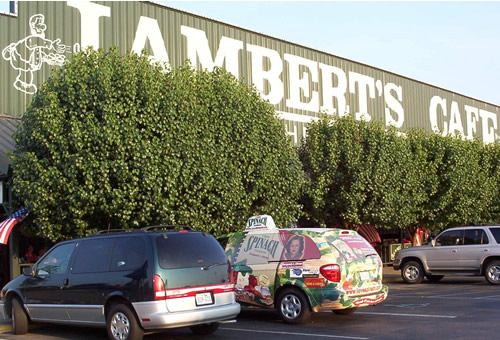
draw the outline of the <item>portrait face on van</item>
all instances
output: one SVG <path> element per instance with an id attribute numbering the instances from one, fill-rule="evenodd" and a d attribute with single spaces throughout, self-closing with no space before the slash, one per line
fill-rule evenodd
<path id="1" fill-rule="evenodd" d="M 285 251 L 283 255 L 283 260 L 298 260 L 302 258 L 303 257 L 305 244 L 304 239 L 301 235 L 296 235 L 290 238 L 285 246 Z"/>

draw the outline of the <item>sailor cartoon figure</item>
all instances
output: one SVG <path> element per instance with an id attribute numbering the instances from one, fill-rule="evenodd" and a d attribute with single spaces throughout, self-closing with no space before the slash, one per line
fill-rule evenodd
<path id="1" fill-rule="evenodd" d="M 2 56 L 5 60 L 10 61 L 11 66 L 19 72 L 14 83 L 15 88 L 27 94 L 33 94 L 37 92 L 37 88 L 33 81 L 33 72 L 40 70 L 44 62 L 50 65 L 63 66 L 65 59 L 65 51 L 70 47 L 61 44 L 60 39 L 50 40 L 45 38 L 45 32 L 47 28 L 44 22 L 46 18 L 41 14 L 35 14 L 29 18 L 29 25 L 31 34 L 25 38 L 11 44 L 3 49 Z"/>

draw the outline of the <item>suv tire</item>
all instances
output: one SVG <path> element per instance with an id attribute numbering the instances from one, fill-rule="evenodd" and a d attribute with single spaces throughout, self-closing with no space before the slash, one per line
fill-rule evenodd
<path id="1" fill-rule="evenodd" d="M 119 304 L 112 306 L 107 317 L 106 327 L 109 339 L 114 340 L 142 340 L 144 332 L 140 326 L 134 314 L 131 309 L 127 305 L 123 304 Z"/>
<path id="2" fill-rule="evenodd" d="M 206 323 L 208 324 L 204 324 L 193 326 L 190 327 L 190 328 L 193 334 L 198 335 L 208 335 L 212 334 L 218 329 L 219 325 L 219 323 Z"/>
<path id="3" fill-rule="evenodd" d="M 280 316 L 283 321 L 289 324 L 298 324 L 306 322 L 310 318 L 311 314 L 311 310 L 307 299 L 305 295 L 299 290 L 290 288 L 285 288 L 280 294 L 277 301 L 277 306 L 276 308 Z"/>
<path id="4" fill-rule="evenodd" d="M 416 284 L 420 283 L 423 279 L 424 275 L 423 267 L 422 266 L 419 262 L 415 261 L 409 261 L 404 264 L 404 265 L 401 270 L 401 275 L 404 281 L 409 284 Z"/>
<path id="5" fill-rule="evenodd" d="M 500 261 L 496 260 L 488 263 L 486 267 L 485 273 L 485 277 L 490 284 L 500 284 Z"/>
<path id="6" fill-rule="evenodd" d="M 11 302 L 12 308 L 12 320 L 13 334 L 18 335 L 26 334 L 28 331 L 28 317 L 21 303 L 18 298 L 13 298 Z"/>

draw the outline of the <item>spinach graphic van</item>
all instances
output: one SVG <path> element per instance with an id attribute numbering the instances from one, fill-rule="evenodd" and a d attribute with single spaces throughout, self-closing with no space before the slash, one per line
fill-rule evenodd
<path id="1" fill-rule="evenodd" d="M 378 304 L 386 299 L 388 292 L 388 287 L 382 284 L 382 261 L 372 246 L 355 231 L 339 229 L 303 229 L 297 228 L 277 229 L 271 215 L 253 216 L 248 221 L 245 231 L 227 234 L 226 254 L 230 260 L 234 276 L 237 300 L 241 305 L 275 309 L 286 323 L 294 324 L 305 322 L 313 312 L 331 310 L 338 314 L 350 314 L 360 307 Z"/>

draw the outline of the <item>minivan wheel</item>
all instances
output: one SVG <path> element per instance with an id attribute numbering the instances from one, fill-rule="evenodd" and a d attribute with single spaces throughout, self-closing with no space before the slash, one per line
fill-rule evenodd
<path id="1" fill-rule="evenodd" d="M 219 325 L 219 323 L 207 323 L 209 324 L 204 324 L 192 326 L 190 328 L 193 334 L 198 335 L 208 335 L 212 334 L 218 329 Z"/>
<path id="2" fill-rule="evenodd" d="M 354 308 L 349 308 L 343 309 L 333 310 L 334 313 L 340 315 L 349 315 L 353 313 L 359 308 L 356 307 L 352 307 Z"/>
<path id="3" fill-rule="evenodd" d="M 422 266 L 419 262 L 415 261 L 407 261 L 409 262 L 405 263 L 401 271 L 401 273 L 403 280 L 407 283 L 411 284 L 415 284 L 419 283 L 423 280 L 424 274 Z"/>
<path id="4" fill-rule="evenodd" d="M 488 262 L 485 273 L 485 277 L 490 284 L 500 284 L 500 261 L 493 261 L 489 263 Z"/>
<path id="5" fill-rule="evenodd" d="M 289 324 L 299 324 L 305 322 L 310 318 L 311 314 L 311 310 L 309 304 L 305 295 L 301 291 L 294 289 L 287 288 L 280 294 L 277 303 L 277 310 L 282 320 Z"/>
<path id="6" fill-rule="evenodd" d="M 28 333 L 28 317 L 21 303 L 17 298 L 13 298 L 11 303 L 12 307 L 12 321 L 13 333 L 16 335 L 20 335 Z"/>
<path id="7" fill-rule="evenodd" d="M 118 304 L 113 306 L 110 310 L 107 317 L 107 327 L 108 337 L 112 340 L 142 340 L 144 332 L 140 326 L 134 314 L 130 308 L 126 305 L 122 304 Z"/>

